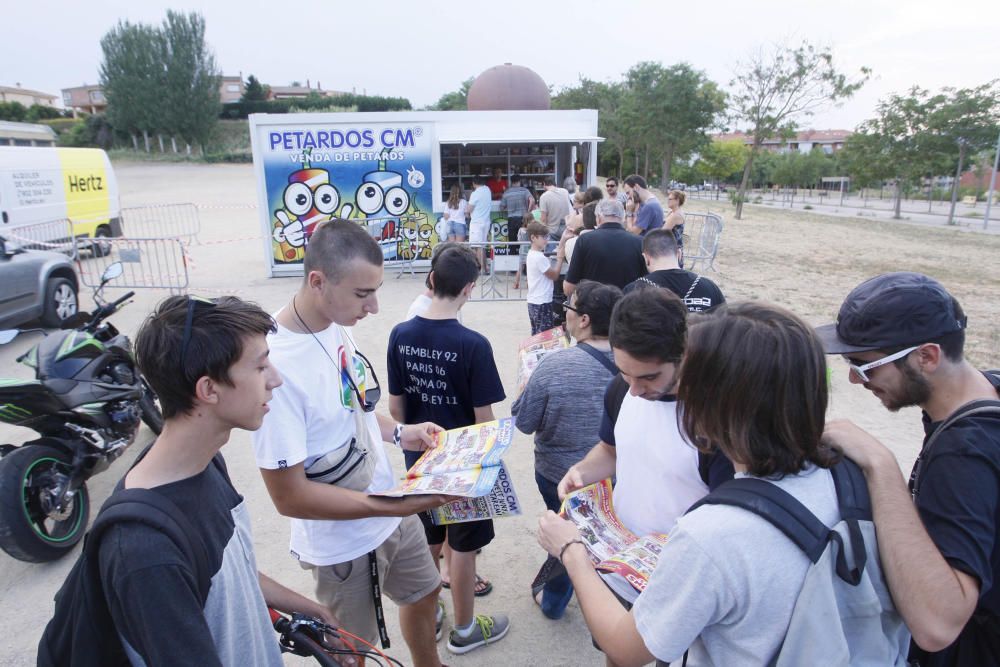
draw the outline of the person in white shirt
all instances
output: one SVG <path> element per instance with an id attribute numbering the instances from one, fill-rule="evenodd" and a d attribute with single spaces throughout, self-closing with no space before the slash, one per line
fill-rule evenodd
<path id="1" fill-rule="evenodd" d="M 468 205 L 462 194 L 461 186 L 457 183 L 452 185 L 443 218 L 446 225 L 447 235 L 447 241 L 464 241 L 468 235 L 467 212 Z"/>
<path id="2" fill-rule="evenodd" d="M 306 247 L 303 283 L 288 304 L 275 317 L 278 331 L 268 337 L 271 361 L 281 374 L 284 383 L 274 390 L 267 417 L 253 438 L 257 463 L 272 500 L 280 513 L 291 518 L 291 554 L 315 577 L 317 599 L 331 609 L 345 629 L 373 643 L 380 635 L 384 647 L 388 640 L 381 614 L 380 590 L 399 605 L 400 626 L 415 666 L 440 667 L 434 630 L 441 579 L 429 553 L 417 513 L 455 499 L 445 496 L 412 496 L 400 499 L 371 495 L 392 488 L 396 482 L 382 443 L 389 440 L 417 452 L 431 446 L 438 427 L 428 423 L 403 426 L 374 411 L 382 390 L 371 366 L 359 351 L 349 328 L 367 315 L 379 312 L 376 292 L 383 282 L 382 254 L 377 243 L 356 222 L 335 220 L 319 225 Z"/>
<path id="3" fill-rule="evenodd" d="M 547 226 L 539 222 L 532 222 L 527 228 L 531 244 L 527 257 L 526 266 L 528 288 L 527 303 L 532 336 L 536 334 L 554 327 L 553 298 L 554 282 L 559 276 L 564 260 L 564 248 L 561 243 L 558 247 L 555 266 L 552 266 L 550 259 L 543 253 L 549 239 L 549 232 Z"/>

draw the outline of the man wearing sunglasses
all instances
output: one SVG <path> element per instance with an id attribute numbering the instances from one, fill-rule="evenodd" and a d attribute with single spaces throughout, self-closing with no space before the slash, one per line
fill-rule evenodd
<path id="1" fill-rule="evenodd" d="M 624 190 L 624 188 L 621 188 L 617 179 L 613 177 L 609 177 L 606 181 L 606 186 L 607 198 L 617 200 L 624 208 L 628 201 L 628 196 Z"/>
<path id="2" fill-rule="evenodd" d="M 415 496 L 393 499 L 369 495 L 394 487 L 395 480 L 382 443 L 392 441 L 408 450 L 425 450 L 440 427 L 428 423 L 404 426 L 374 411 L 382 390 L 367 358 L 359 352 L 350 328 L 365 316 L 379 312 L 376 293 L 383 279 L 382 252 L 364 228 L 351 221 L 335 220 L 319 226 L 308 242 L 304 262 L 304 281 L 289 303 L 276 315 L 277 332 L 268 337 L 272 360 L 284 383 L 274 391 L 269 414 L 254 439 L 257 462 L 272 500 L 280 513 L 291 518 L 291 553 L 315 578 L 317 599 L 333 611 L 345 629 L 373 643 L 380 638 L 385 648 L 389 640 L 382 618 L 381 591 L 399 606 L 400 626 L 414 665 L 436 667 L 440 665 L 435 638 L 435 619 L 440 577 L 430 555 L 416 513 L 454 499 L 443 496 Z"/>
<path id="3" fill-rule="evenodd" d="M 863 467 L 870 490 L 882 563 L 893 599 L 912 633 L 910 660 L 921 665 L 1000 665 L 1000 591 L 995 584 L 1000 572 L 997 520 L 1000 503 L 1000 375 L 980 372 L 963 357 L 966 317 L 960 305 L 938 281 L 918 273 L 903 272 L 880 275 L 861 284 L 842 303 L 837 322 L 817 330 L 829 354 L 843 354 L 849 365 L 850 381 L 871 391 L 890 412 L 909 406 L 921 407 L 926 438 L 906 486 L 893 453 L 865 431 L 845 419 L 827 423 L 825 439 Z"/>

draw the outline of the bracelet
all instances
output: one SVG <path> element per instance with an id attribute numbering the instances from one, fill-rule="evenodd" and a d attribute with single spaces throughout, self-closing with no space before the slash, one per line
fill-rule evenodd
<path id="1" fill-rule="evenodd" d="M 566 550 L 573 544 L 580 544 L 585 546 L 583 541 L 579 538 L 575 538 L 564 544 L 560 550 L 558 558 L 560 563 L 563 563 L 563 558 Z"/>
<path id="2" fill-rule="evenodd" d="M 393 433 L 393 444 L 400 448 L 402 447 L 401 442 L 402 431 L 404 427 L 403 423 L 398 423 L 395 427 Z"/>

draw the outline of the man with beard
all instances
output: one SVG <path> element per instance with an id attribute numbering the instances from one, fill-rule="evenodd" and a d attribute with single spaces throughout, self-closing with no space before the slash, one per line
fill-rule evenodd
<path id="1" fill-rule="evenodd" d="M 890 412 L 914 405 L 922 408 L 925 439 L 906 488 L 894 455 L 873 437 L 849 421 L 829 422 L 824 437 L 862 467 L 869 485 L 882 563 L 893 599 L 914 636 L 909 659 L 924 666 L 1000 664 L 1000 589 L 993 585 L 1000 569 L 1000 548 L 997 541 L 997 519 L 1000 502 L 1000 404 L 997 400 L 1000 375 L 980 372 L 963 357 L 966 317 L 960 305 L 937 281 L 922 274 L 905 272 L 880 275 L 861 284 L 844 301 L 836 323 L 818 329 L 828 354 L 843 354 L 850 365 L 850 381 L 872 391 Z"/>

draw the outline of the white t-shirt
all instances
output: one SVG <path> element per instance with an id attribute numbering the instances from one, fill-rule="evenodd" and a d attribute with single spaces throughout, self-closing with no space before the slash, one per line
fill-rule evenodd
<path id="1" fill-rule="evenodd" d="M 267 337 L 271 360 L 282 376 L 283 384 L 274 390 L 262 427 L 252 434 L 258 468 L 277 469 L 304 463 L 305 468 L 327 453 L 349 445 L 356 429 L 353 411 L 357 399 L 349 386 L 341 380 L 341 369 L 348 359 L 336 324 L 316 333 L 319 343 L 309 334 L 295 333 L 279 325 L 277 332 Z M 400 522 L 398 517 L 373 517 L 353 520 L 319 520 L 291 519 L 291 552 L 296 558 L 314 565 L 327 565 L 345 562 L 370 552 L 385 541 Z M 365 418 L 375 446 L 376 465 L 373 481 L 366 491 L 370 493 L 387 490 L 393 486 L 392 469 L 384 449 L 375 413 L 367 413 Z M 358 386 L 363 391 L 367 373 L 363 364 L 354 358 L 355 376 L 363 380 Z M 319 342 L 337 362 L 332 361 L 320 346 Z"/>
<path id="2" fill-rule="evenodd" d="M 553 281 L 543 274 L 551 268 L 551 260 L 540 251 L 532 249 L 527 253 L 526 268 L 528 289 L 527 294 L 527 303 L 539 305 L 551 303 L 553 299 Z"/>
<path id="3" fill-rule="evenodd" d="M 466 223 L 466 215 L 467 203 L 465 199 L 460 199 L 457 208 L 446 208 L 443 216 L 447 222 L 456 222 L 464 224 Z"/>
<path id="4" fill-rule="evenodd" d="M 470 224 L 488 224 L 490 221 L 490 216 L 492 204 L 492 197 L 491 192 L 486 185 L 481 185 L 474 190 L 469 199 L 469 207 L 472 209 L 470 215 Z"/>
<path id="5" fill-rule="evenodd" d="M 783 533 L 767 521 L 741 508 L 719 505 L 707 505 L 679 518 L 662 552 L 657 568 L 633 608 L 637 629 L 650 653 L 663 661 L 677 664 L 690 646 L 688 665 L 768 665 L 781 646 L 810 562 L 807 556 Z M 830 471 L 811 466 L 805 472 L 770 481 L 796 498 L 829 527 L 839 520 L 836 492 Z"/>
<path id="6" fill-rule="evenodd" d="M 637 535 L 653 533 L 669 533 L 675 522 L 691 505 L 710 491 L 698 472 L 698 451 L 683 439 L 678 428 L 677 401 L 652 401 L 626 393 L 614 429 L 616 456 L 616 483 L 613 496 L 614 508 L 623 524 Z"/>

